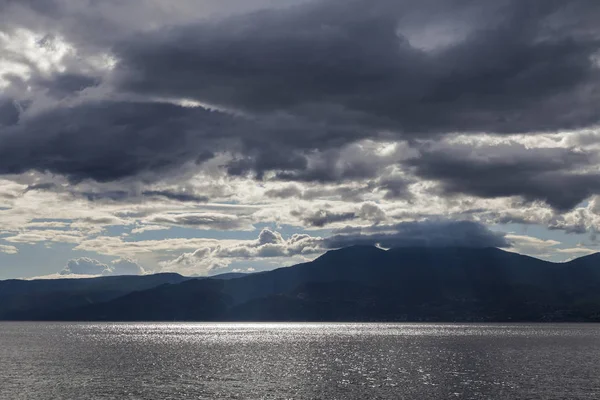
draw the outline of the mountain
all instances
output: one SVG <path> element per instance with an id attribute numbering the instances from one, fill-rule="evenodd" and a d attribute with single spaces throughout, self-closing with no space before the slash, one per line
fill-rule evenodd
<path id="1" fill-rule="evenodd" d="M 485 321 L 596 320 L 600 314 L 600 255 L 587 256 L 568 263 L 553 263 L 493 248 L 399 248 L 386 251 L 373 247 L 356 246 L 329 252 L 312 262 L 255 275 L 226 283 L 224 291 L 235 300 L 228 317 L 232 319 L 269 320 L 368 320 Z"/>
<path id="2" fill-rule="evenodd" d="M 210 321 L 219 320 L 227 311 L 231 304 L 231 299 L 222 292 L 223 286 L 222 280 L 204 279 L 191 279 L 178 284 L 164 284 L 150 290 L 132 292 L 126 295 L 105 303 L 87 305 L 79 308 L 73 308 L 57 313 L 49 313 L 46 319 L 130 321 L 134 320 L 143 321 Z"/>
<path id="3" fill-rule="evenodd" d="M 189 279 L 178 274 L 172 273 L 137 276 L 112 276 L 93 278 L 71 279 L 10 280 L 0 281 L 0 319 L 43 319 L 51 313 L 90 304 L 102 303 L 122 296 L 133 291 L 141 291 L 153 288 L 165 284 L 177 284 Z"/>
<path id="4" fill-rule="evenodd" d="M 103 301 L 94 301 L 66 308 L 30 309 L 7 315 L 15 319 L 101 320 L 170 320 L 223 321 L 600 321 L 600 255 L 595 254 L 564 263 L 553 263 L 493 248 L 401 248 L 386 250 L 368 246 L 353 246 L 328 252 L 314 261 L 260 273 L 225 278 L 191 279 L 180 282 L 167 282 L 145 290 L 140 289 Z"/>
<path id="5" fill-rule="evenodd" d="M 208 277 L 210 279 L 220 279 L 225 280 L 234 279 L 249 275 L 250 273 L 230 272 L 231 273 L 226 273 L 215 275 Z"/>

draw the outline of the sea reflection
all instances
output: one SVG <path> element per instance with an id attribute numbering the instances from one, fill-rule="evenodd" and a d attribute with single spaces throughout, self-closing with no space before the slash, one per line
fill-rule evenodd
<path id="1" fill-rule="evenodd" d="M 600 399 L 600 368 L 596 362 L 600 354 L 600 329 L 594 325 L 492 324 L 376 324 L 154 323 L 2 323 L 0 327 L 0 383 L 0 397 L 9 399 L 44 398 L 80 399 L 95 398 L 168 399 L 182 398 L 279 399 L 355 399 L 376 398 L 437 399 L 454 398 L 477 399 L 487 398 L 538 399 L 567 398 Z"/>

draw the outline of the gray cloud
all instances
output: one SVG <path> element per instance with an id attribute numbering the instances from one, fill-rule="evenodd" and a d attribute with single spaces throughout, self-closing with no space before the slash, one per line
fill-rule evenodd
<path id="1" fill-rule="evenodd" d="M 427 221 L 406 222 L 390 226 L 376 226 L 369 228 L 356 228 L 344 229 L 323 241 L 325 248 L 338 248 L 353 245 L 379 245 L 386 248 L 403 247 L 418 247 L 422 246 L 437 247 L 457 246 L 462 247 L 510 247 L 510 243 L 505 238 L 505 233 L 494 232 L 479 223 L 468 221 Z"/>
<path id="2" fill-rule="evenodd" d="M 365 202 L 359 207 L 355 207 L 346 211 L 342 210 L 318 209 L 319 210 L 303 209 L 295 210 L 291 211 L 291 215 L 297 217 L 306 225 L 314 227 L 323 227 L 333 223 L 351 221 L 359 219 L 376 223 L 383 221 L 386 217 L 385 211 L 374 202 Z"/>
<path id="3" fill-rule="evenodd" d="M 19 118 L 20 111 L 17 105 L 14 100 L 0 97 L 0 127 L 4 126 L 13 125 L 17 123 Z"/>
<path id="4" fill-rule="evenodd" d="M 57 74 L 49 78 L 37 78 L 33 84 L 41 88 L 45 89 L 47 94 L 57 99 L 61 99 L 65 98 L 90 87 L 96 86 L 100 84 L 100 79 L 96 77 L 67 73 Z"/>
<path id="5" fill-rule="evenodd" d="M 100 181 L 111 181 L 130 176 L 142 174 L 158 174 L 202 157 L 209 158 L 211 153 L 205 151 L 214 143 L 212 135 L 216 132 L 223 134 L 226 127 L 235 125 L 230 117 L 198 108 L 190 109 L 168 104 L 123 102 L 102 102 L 86 104 L 66 109 L 53 109 L 0 132 L 0 173 L 21 173 L 31 169 L 62 174 L 76 180 L 90 178 Z"/>
<path id="6" fill-rule="evenodd" d="M 338 213 L 327 210 L 318 210 L 307 215 L 302 215 L 296 212 L 292 212 L 292 215 L 295 215 L 301 218 L 304 223 L 310 226 L 318 227 L 322 227 L 329 224 L 336 222 L 340 222 L 352 220 L 356 218 L 356 213 L 352 212 L 342 212 Z"/>
<path id="7" fill-rule="evenodd" d="M 131 194 L 127 191 L 123 190 L 106 190 L 108 191 L 94 192 L 77 192 L 72 194 L 75 196 L 81 196 L 92 202 L 99 201 L 124 201 L 131 198 Z"/>
<path id="8" fill-rule="evenodd" d="M 600 16 L 600 5 L 592 1 L 569 1 L 565 2 L 531 1 L 466 2 L 462 1 L 381 1 L 376 4 L 364 0 L 344 1 L 331 0 L 283 10 L 258 12 L 215 23 L 198 24 L 150 33 L 122 43 L 117 49 L 121 61 L 119 81 L 124 89 L 136 92 L 191 98 L 226 107 L 260 113 L 283 110 L 321 120 L 358 123 L 364 126 L 392 128 L 407 133 L 444 133 L 450 131 L 526 132 L 585 126 L 598 122 L 596 108 L 599 71 L 592 59 L 599 46 L 599 29 L 592 24 L 576 26 L 571 22 Z M 439 48 L 429 49 L 419 41 L 418 25 L 427 26 L 434 32 L 436 27 L 462 27 L 465 33 Z M 332 138 L 305 136 L 301 139 L 324 143 Z M 442 34 L 438 42 L 448 41 Z"/>
<path id="9" fill-rule="evenodd" d="M 510 144 L 475 147 L 471 145 L 439 145 L 431 149 L 425 148 L 420 157 L 410 160 L 409 164 L 414 166 L 419 177 L 440 181 L 444 193 L 464 193 L 486 198 L 509 196 L 521 196 L 529 201 L 536 200 L 544 201 L 556 209 L 564 211 L 572 208 L 591 195 L 600 191 L 600 174 L 593 172 L 586 172 L 585 169 L 597 162 L 591 154 L 566 148 L 544 148 L 528 149 L 523 145 L 514 143 Z"/>
<path id="10" fill-rule="evenodd" d="M 152 224 L 163 224 L 184 226 L 195 227 L 201 229 L 216 229 L 221 230 L 246 229 L 252 229 L 252 224 L 245 218 L 239 217 L 235 215 L 204 212 L 202 213 L 169 213 L 152 215 L 144 220 L 145 223 Z"/>
<path id="11" fill-rule="evenodd" d="M 388 176 L 386 177 L 381 177 L 378 181 L 370 183 L 372 184 L 370 185 L 376 188 L 385 192 L 384 198 L 389 200 L 400 199 L 409 199 L 411 195 L 409 188 L 411 181 L 403 177 L 393 176 Z"/>
<path id="12" fill-rule="evenodd" d="M 101 201 L 128 202 L 132 202 L 155 198 L 171 200 L 181 202 L 203 203 L 208 201 L 208 197 L 197 195 L 190 193 L 168 190 L 144 190 L 140 192 L 124 190 L 81 191 L 77 191 L 71 190 L 70 193 L 76 197 L 83 197 L 92 202 Z M 55 185 L 48 183 L 49 184 L 31 185 L 27 190 L 40 189 L 56 189 Z"/>
<path id="13" fill-rule="evenodd" d="M 591 21 L 600 16 L 600 5 L 593 1 L 568 1 L 564 2 L 500 0 L 496 2 L 416 1 L 321 0 L 289 7 L 254 12 L 223 19 L 201 20 L 187 1 L 165 14 L 149 2 L 139 9 L 140 19 L 121 12 L 128 7 L 111 2 L 102 12 L 89 13 L 64 1 L 49 7 L 38 2 L 5 5 L 5 12 L 25 24 L 38 22 L 43 29 L 56 29 L 39 40 L 40 47 L 53 48 L 61 35 L 81 53 L 65 55 L 65 72 L 42 73 L 31 59 L 24 60 L 33 75 L 27 84 L 36 86 L 30 101 L 37 102 L 39 93 L 59 99 L 79 99 L 67 107 L 58 106 L 40 113 L 22 112 L 15 106 L 26 93 L 24 83 L 14 78 L 0 106 L 0 123 L 10 126 L 0 134 L 0 173 L 20 173 L 32 169 L 65 175 L 76 181 L 88 178 L 103 182 L 137 176 L 150 181 L 158 174 L 177 174 L 179 167 L 190 162 L 202 163 L 221 150 L 237 155 L 226 167 L 231 175 L 254 173 L 259 180 L 268 171 L 276 171 L 278 179 L 324 182 L 370 179 L 382 168 L 365 154 L 357 157 L 337 149 L 361 139 L 408 138 L 452 132 L 535 132 L 588 126 L 598 122 L 599 69 L 597 59 L 600 40 L 600 29 Z M 170 104 L 114 100 L 125 96 L 149 99 L 190 99 L 246 113 L 244 118 L 219 112 Z M 83 62 L 94 51 L 115 52 L 116 69 L 102 71 Z M 401 181 L 386 180 L 380 183 L 390 199 L 408 196 Z M 144 24 L 161 16 L 171 23 L 150 31 Z M 100 98 L 80 96 L 81 91 L 101 85 Z M 99 40 L 88 32 L 111 32 Z M 67 19 L 65 27 L 49 21 Z M 564 208 L 573 201 L 557 201 Z M 249 9 L 264 5 L 257 1 Z"/>
<path id="14" fill-rule="evenodd" d="M 265 195 L 268 197 L 285 199 L 292 198 L 300 198 L 303 196 L 303 192 L 301 188 L 297 185 L 292 184 L 282 187 L 265 191 Z"/>
<path id="15" fill-rule="evenodd" d="M 330 187 L 317 184 L 304 189 L 296 184 L 290 184 L 285 186 L 265 191 L 265 196 L 272 198 L 286 199 L 295 198 L 310 200 L 328 198 L 338 198 L 344 201 L 357 202 L 363 201 L 364 195 L 372 190 L 376 185 L 367 184 L 360 186 L 337 185 Z"/>
<path id="16" fill-rule="evenodd" d="M 182 202 L 196 202 L 200 203 L 209 201 L 207 196 L 201 196 L 189 193 L 171 191 L 169 190 L 148 190 L 142 192 L 142 196 L 158 197 L 162 197 L 171 200 Z"/>
<path id="17" fill-rule="evenodd" d="M 384 210 L 380 206 L 375 203 L 371 202 L 367 202 L 362 205 L 357 213 L 358 216 L 366 220 L 377 222 L 384 220 L 386 217 Z"/>

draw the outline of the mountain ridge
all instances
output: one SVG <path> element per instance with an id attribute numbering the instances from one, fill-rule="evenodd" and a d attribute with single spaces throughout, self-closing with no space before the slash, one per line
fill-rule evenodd
<path id="1" fill-rule="evenodd" d="M 494 248 L 443 247 L 437 248 L 415 247 L 385 250 L 372 246 L 354 246 L 330 251 L 309 262 L 241 276 L 228 274 L 200 279 L 181 277 L 182 281 L 168 282 L 149 288 L 136 290 L 105 300 L 65 307 L 54 307 L 50 310 L 28 309 L 0 315 L 0 319 L 89 320 L 132 320 L 289 321 L 585 321 L 600 321 L 600 258 L 598 253 L 562 263 L 554 263 Z"/>

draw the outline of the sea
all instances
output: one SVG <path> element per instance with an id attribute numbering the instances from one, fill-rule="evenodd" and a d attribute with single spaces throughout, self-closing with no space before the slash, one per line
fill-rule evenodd
<path id="1" fill-rule="evenodd" d="M 344 399 L 600 399 L 600 324 L 411 324 L 349 323 L 345 324 L 281 323 L 16 323 L 0 323 L 0 399 Z"/>

